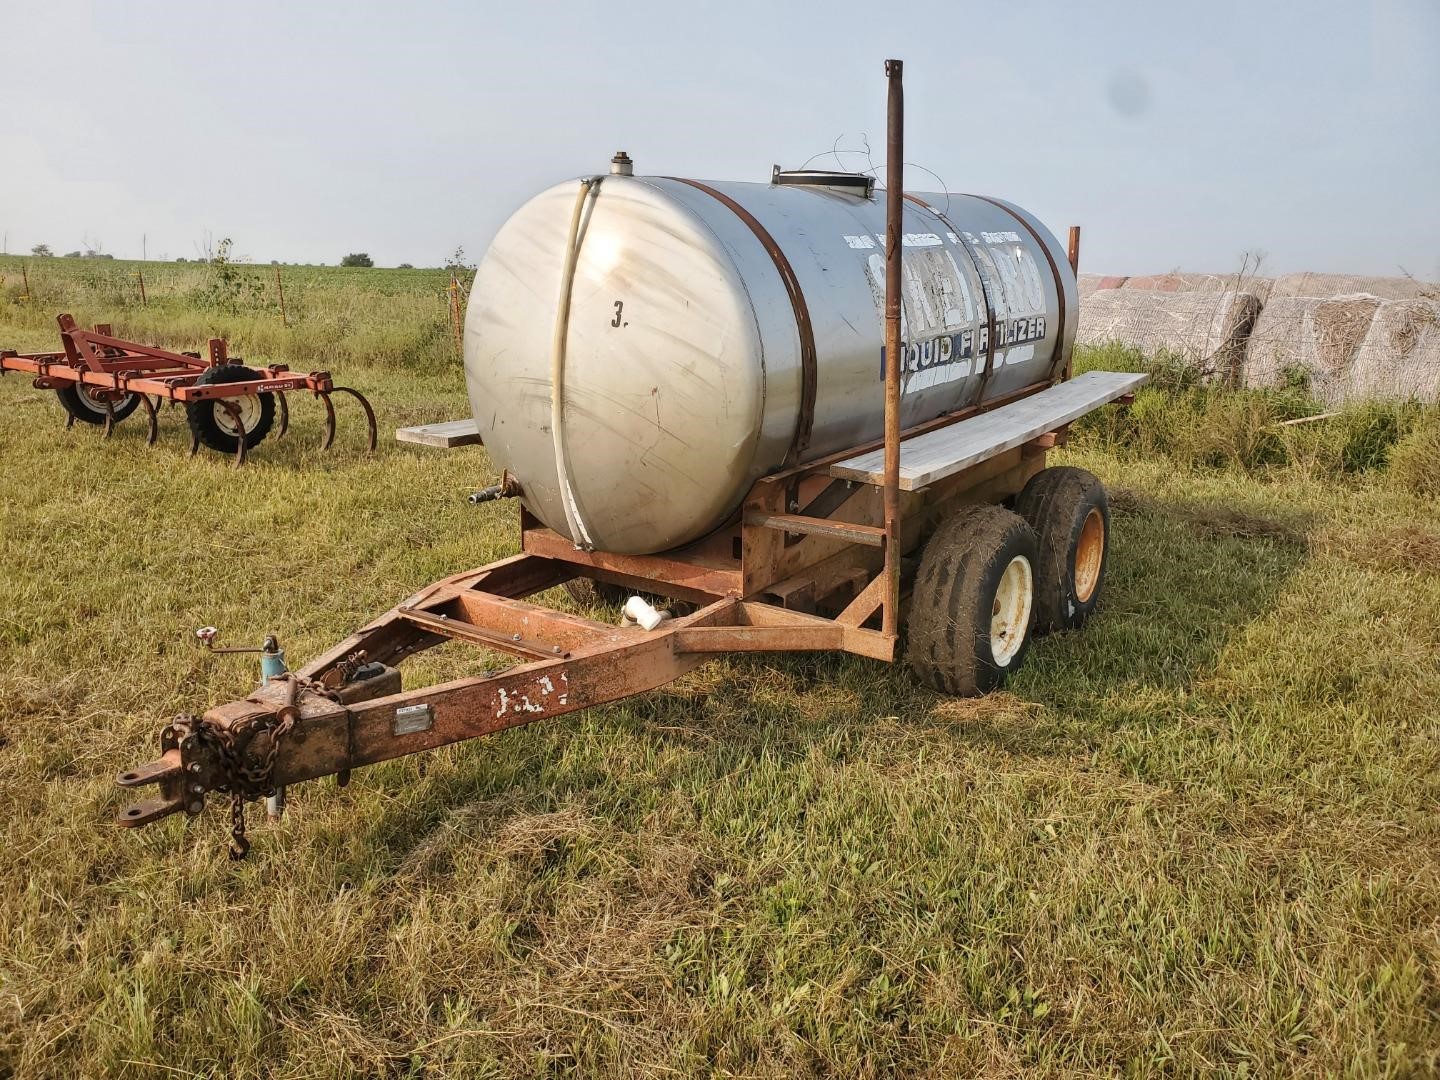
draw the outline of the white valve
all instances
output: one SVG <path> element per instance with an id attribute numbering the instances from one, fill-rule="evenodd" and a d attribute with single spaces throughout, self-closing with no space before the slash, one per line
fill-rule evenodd
<path id="1" fill-rule="evenodd" d="M 651 631 L 655 629 L 668 617 L 668 613 L 657 609 L 641 596 L 634 595 L 627 600 L 623 610 L 625 615 L 646 630 Z"/>

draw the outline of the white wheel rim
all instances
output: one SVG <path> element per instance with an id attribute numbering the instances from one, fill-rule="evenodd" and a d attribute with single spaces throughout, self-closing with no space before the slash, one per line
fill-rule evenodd
<path id="1" fill-rule="evenodd" d="M 104 398 L 100 396 L 103 391 L 84 383 L 76 383 L 76 392 L 79 400 L 88 409 L 102 416 L 107 412 Z M 115 399 L 112 403 L 112 409 L 118 409 L 126 398 L 122 397 Z"/>
<path id="2" fill-rule="evenodd" d="M 249 434 L 255 428 L 260 416 L 260 405 L 258 397 L 250 394 L 239 398 L 226 400 L 239 411 L 241 428 L 237 429 L 235 418 L 219 401 L 215 402 L 213 406 L 215 422 L 218 428 L 227 435 L 238 436 L 243 433 Z"/>
<path id="3" fill-rule="evenodd" d="M 1023 645 L 1029 625 L 1033 599 L 1033 571 L 1029 560 L 1023 556 L 1017 556 L 1012 559 L 1003 572 L 993 600 L 990 639 L 993 662 L 1000 667 L 1006 667 Z"/>

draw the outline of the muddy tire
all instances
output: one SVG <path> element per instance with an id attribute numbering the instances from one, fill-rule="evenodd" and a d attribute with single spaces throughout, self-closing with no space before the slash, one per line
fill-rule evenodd
<path id="1" fill-rule="evenodd" d="M 187 421 L 193 436 L 206 447 L 227 454 L 235 453 L 242 433 L 229 413 L 214 399 L 186 402 Z M 273 393 L 242 394 L 228 400 L 240 410 L 243 433 L 247 450 L 252 449 L 264 439 L 273 424 L 275 405 Z M 226 364 L 209 368 L 202 373 L 194 385 L 211 385 L 252 381 L 260 378 L 260 373 L 242 365 Z"/>
<path id="2" fill-rule="evenodd" d="M 1037 633 L 1082 627 L 1096 608 L 1101 595 L 1109 549 L 1110 513 L 1104 485 L 1088 471 L 1067 466 L 1043 469 L 1031 479 L 1016 500 L 1015 509 L 1034 529 L 1039 539 L 1039 560 L 1036 566 L 1035 603 Z"/>
<path id="3" fill-rule="evenodd" d="M 589 607 L 610 605 L 619 606 L 625 602 L 629 595 L 624 587 L 577 576 L 564 583 L 565 590 L 578 604 Z"/>
<path id="4" fill-rule="evenodd" d="M 55 389 L 57 396 L 62 406 L 70 416 L 81 422 L 96 425 L 103 425 L 106 420 L 106 410 L 103 401 L 94 396 L 95 388 L 76 383 Z M 128 393 L 112 403 L 112 411 L 116 424 L 128 416 L 139 406 L 138 394 Z"/>
<path id="5" fill-rule="evenodd" d="M 964 506 L 944 519 L 924 549 L 913 591 L 907 629 L 907 661 L 918 679 L 935 690 L 958 696 L 974 696 L 998 689 L 1026 657 L 1033 620 L 1034 574 L 1038 545 L 1035 533 L 1022 517 L 997 505 Z"/>

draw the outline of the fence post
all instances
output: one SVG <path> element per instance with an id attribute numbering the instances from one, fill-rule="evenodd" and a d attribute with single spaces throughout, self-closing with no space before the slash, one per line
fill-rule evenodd
<path id="1" fill-rule="evenodd" d="M 460 287 L 457 275 L 452 271 L 450 284 L 448 290 L 452 329 L 455 339 L 457 355 L 463 359 L 463 324 L 459 297 L 460 293 Z"/>
<path id="2" fill-rule="evenodd" d="M 282 326 L 288 327 L 288 320 L 286 311 L 280 263 L 275 263 L 275 280 L 277 288 L 279 306 L 282 319 Z"/>
<path id="3" fill-rule="evenodd" d="M 28 303 L 31 299 L 31 295 L 28 280 L 28 272 L 25 264 L 22 263 L 22 279 L 24 287 L 24 293 L 22 300 Z"/>
<path id="4" fill-rule="evenodd" d="M 138 283 L 140 296 L 142 303 L 142 307 L 148 307 L 148 303 L 142 271 L 137 270 L 135 274 Z"/>

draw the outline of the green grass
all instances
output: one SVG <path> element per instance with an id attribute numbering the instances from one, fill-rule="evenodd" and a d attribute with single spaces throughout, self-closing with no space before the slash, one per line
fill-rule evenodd
<path id="1" fill-rule="evenodd" d="M 514 507 L 469 508 L 462 496 L 496 479 L 482 450 L 359 449 L 359 423 L 344 427 L 334 454 L 318 453 L 318 408 L 297 399 L 292 436 L 260 447 L 240 472 L 212 453 L 187 461 L 180 413 L 163 413 L 161 445 L 148 450 L 133 418 L 105 445 L 93 430 L 64 430 L 54 397 L 13 376 L 0 382 L 0 591 L 0 1076 L 357 1076 L 1434 1075 L 1440 1059 L 1440 509 L 1383 468 L 1199 454 L 1108 417 L 1088 425 L 1060 458 L 1095 471 L 1113 491 L 1116 544 L 1102 612 L 1085 632 L 1042 639 L 1007 692 L 977 701 L 950 701 L 917 688 L 901 669 L 835 655 L 721 660 L 652 695 L 358 773 L 350 786 L 301 785 L 277 826 L 252 810 L 252 858 L 227 860 L 225 808 L 127 833 L 109 825 L 124 800 L 113 773 L 152 757 L 162 721 L 248 692 L 254 659 L 206 656 L 190 632 L 213 622 L 234 645 L 277 632 L 294 662 L 307 658 L 422 584 L 515 550 Z M 303 364 L 311 324 L 349 326 L 323 362 L 375 400 L 383 428 L 462 415 L 466 404 L 435 272 L 292 271 L 310 290 L 305 319 L 288 331 L 264 313 L 108 306 L 80 290 L 76 316 L 190 347 L 213 331 L 231 334 L 236 352 Z M 0 346 L 48 349 L 50 307 L 0 300 Z M 410 684 L 482 668 L 494 659 L 449 646 L 406 665 Z M 389 333 L 439 342 L 412 355 L 384 352 Z M 1166 390 L 1155 411 L 1192 409 L 1189 390 Z"/>

